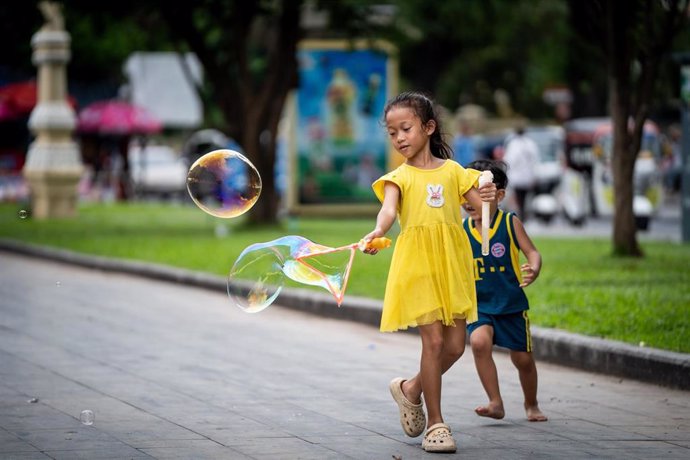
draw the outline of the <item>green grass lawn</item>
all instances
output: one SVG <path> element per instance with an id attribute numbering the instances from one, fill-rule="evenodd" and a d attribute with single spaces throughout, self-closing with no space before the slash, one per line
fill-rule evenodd
<path id="1" fill-rule="evenodd" d="M 690 353 L 690 330 L 687 317 L 690 307 L 690 246 L 666 242 L 643 242 L 644 259 L 612 258 L 610 240 L 599 239 L 534 238 L 544 260 L 544 266 L 538 282 L 526 289 L 531 303 L 531 320 L 534 325 L 557 328 L 592 336 L 624 341 L 632 344 Z M 303 218 L 287 221 L 273 228 L 248 228 L 242 219 L 228 220 L 214 218 L 189 205 L 134 204 L 82 205 L 78 218 L 46 221 L 19 217 L 20 205 L 3 203 L 0 207 L 0 237 L 109 257 L 147 261 L 226 276 L 238 256 L 246 246 L 291 234 L 300 235 L 327 246 L 338 246 L 357 241 L 373 227 L 374 219 L 327 219 Z M 392 250 L 386 250 L 373 257 L 357 253 L 346 294 L 382 299 Z"/>

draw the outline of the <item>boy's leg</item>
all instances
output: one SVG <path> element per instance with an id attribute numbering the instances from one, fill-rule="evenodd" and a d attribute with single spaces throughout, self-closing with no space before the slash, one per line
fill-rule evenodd
<path id="1" fill-rule="evenodd" d="M 538 405 L 537 396 L 538 377 L 535 363 L 531 352 L 519 351 L 515 351 L 511 350 L 510 354 L 511 360 L 518 370 L 520 381 L 524 395 L 524 405 L 528 421 L 546 421 L 547 417 L 542 413 Z"/>
<path id="2" fill-rule="evenodd" d="M 465 320 L 455 319 L 456 327 L 443 327 L 443 349 L 441 359 L 441 372 L 444 373 L 461 357 L 465 350 L 466 332 L 466 327 Z M 415 404 L 421 402 L 422 387 L 421 376 L 419 372 L 417 375 L 410 379 L 403 382 L 402 387 L 403 393 L 409 401 Z"/>
<path id="3" fill-rule="evenodd" d="M 478 415 L 498 419 L 502 419 L 505 414 L 499 387 L 497 372 L 495 364 L 492 356 L 493 342 L 493 335 L 494 331 L 492 326 L 485 324 L 478 327 L 471 332 L 470 339 L 476 367 L 480 380 L 486 392 L 490 402 L 485 406 L 479 406 L 474 410 Z"/>

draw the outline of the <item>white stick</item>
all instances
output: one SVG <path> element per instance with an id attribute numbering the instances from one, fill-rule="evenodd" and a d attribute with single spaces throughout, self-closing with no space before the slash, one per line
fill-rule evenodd
<path id="1" fill-rule="evenodd" d="M 482 205 L 482 255 L 485 256 L 489 255 L 490 241 L 489 233 L 491 216 L 490 215 L 490 202 L 483 202 Z M 482 186 L 493 181 L 493 175 L 490 171 L 486 170 L 481 172 L 479 179 L 479 186 Z"/>

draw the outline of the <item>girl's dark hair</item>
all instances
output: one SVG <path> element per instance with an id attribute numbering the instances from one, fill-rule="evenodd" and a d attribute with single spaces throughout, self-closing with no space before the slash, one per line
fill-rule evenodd
<path id="1" fill-rule="evenodd" d="M 443 159 L 449 159 L 453 157 L 453 152 L 450 146 L 444 140 L 444 134 L 442 131 L 442 125 L 433 101 L 422 93 L 416 92 L 403 92 L 386 103 L 383 115 L 385 124 L 385 119 L 389 111 L 393 108 L 402 107 L 411 109 L 421 121 L 423 126 L 426 126 L 432 119 L 435 123 L 436 127 L 430 138 L 430 149 L 433 156 Z"/>
<path id="2" fill-rule="evenodd" d="M 497 160 L 482 159 L 473 161 L 465 167 L 481 171 L 490 170 L 493 175 L 493 182 L 496 186 L 497 189 L 506 189 L 508 183 L 507 172 L 507 165 L 505 162 Z"/>

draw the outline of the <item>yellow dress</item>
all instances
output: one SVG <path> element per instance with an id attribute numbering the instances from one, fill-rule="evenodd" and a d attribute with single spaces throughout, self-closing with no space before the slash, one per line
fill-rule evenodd
<path id="1" fill-rule="evenodd" d="M 404 164 L 375 181 L 372 186 L 378 199 L 383 202 L 385 182 L 391 182 L 399 186 L 401 199 L 398 205 L 398 216 L 401 232 L 396 242 L 387 281 L 380 331 L 393 331 L 432 323 L 439 320 L 445 325 L 455 326 L 454 320 L 464 318 L 469 323 L 477 320 L 477 306 L 471 245 L 462 227 L 461 205 L 465 200 L 463 196 L 470 188 L 477 185 L 480 172 L 472 169 L 466 169 L 454 161 L 447 159 L 443 165 L 435 169 L 426 170 Z"/>

